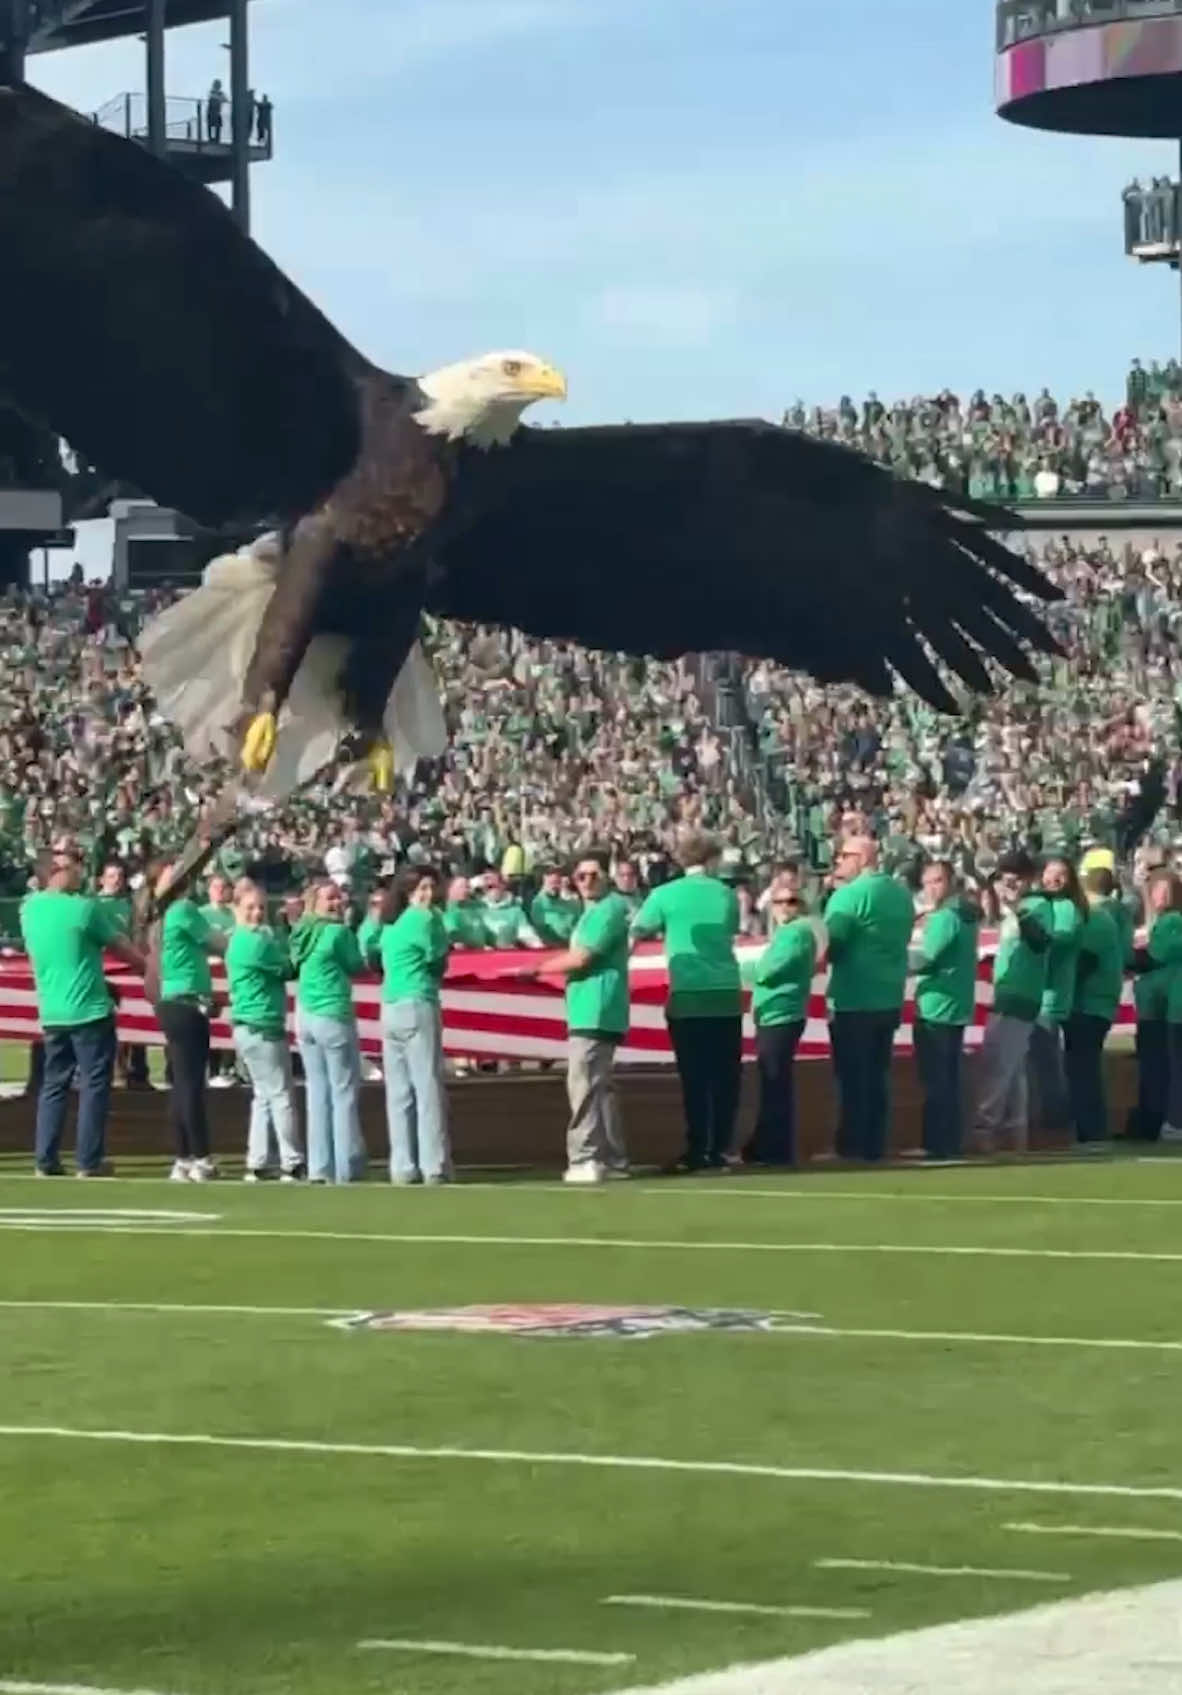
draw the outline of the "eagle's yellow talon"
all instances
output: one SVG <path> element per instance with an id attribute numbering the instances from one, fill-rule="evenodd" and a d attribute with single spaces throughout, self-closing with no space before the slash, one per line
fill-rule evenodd
<path id="1" fill-rule="evenodd" d="M 247 773 L 258 774 L 266 770 L 273 756 L 277 734 L 277 722 L 274 714 L 264 712 L 255 716 L 247 729 L 241 751 L 241 764 Z"/>
<path id="2" fill-rule="evenodd" d="M 371 748 L 368 755 L 368 761 L 373 789 L 379 794 L 389 794 L 392 790 L 395 771 L 395 762 L 392 748 L 387 741 L 378 741 Z"/>

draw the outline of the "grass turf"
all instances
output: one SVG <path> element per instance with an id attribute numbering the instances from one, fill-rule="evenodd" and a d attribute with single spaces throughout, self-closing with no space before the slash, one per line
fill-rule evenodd
<path id="1" fill-rule="evenodd" d="M 835 1329 L 1175 1341 L 1182 1262 L 1067 1255 L 1182 1253 L 1182 1164 L 1108 1163 L 944 1172 L 640 1183 L 591 1193 L 517 1182 L 434 1191 L 35 1182 L 0 1174 L 0 1298 L 0 1325 L 5 1428 L 55 1427 L 683 1461 L 1182 1489 L 1172 1410 L 1182 1378 L 1182 1353 L 978 1341 L 777 1333 L 586 1340 L 339 1332 L 316 1314 L 117 1310 L 116 1302 L 349 1310 L 548 1300 L 739 1307 L 813 1314 Z M 1178 1573 L 1182 1544 L 1032 1537 L 1006 1531 L 1010 1521 L 1182 1529 L 1182 1501 L 471 1459 L 101 1443 L 26 1433 L 0 1435 L 0 1537 L 5 1569 L 0 1678 L 225 1695 L 271 1692 L 589 1692 L 657 1682 L 687 1672 Z M 358 1649 L 368 1638 L 418 1638 L 635 1655 L 620 1666 L 508 1663 Z M 603 1603 L 621 1593 L 869 1611 L 862 1621 L 635 1610 Z M 817 1569 L 825 1557 L 1060 1571 L 1067 1583 Z M 69 1226 L 64 1216 L 98 1208 L 209 1213 L 208 1222 Z M 1001 1257 L 916 1252 L 955 1246 L 1011 1250 Z"/>

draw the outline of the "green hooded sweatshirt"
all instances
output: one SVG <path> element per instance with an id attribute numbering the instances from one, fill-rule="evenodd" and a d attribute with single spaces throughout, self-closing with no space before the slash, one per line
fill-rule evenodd
<path id="1" fill-rule="evenodd" d="M 357 935 L 341 921 L 307 915 L 297 923 L 290 937 L 290 954 L 297 973 L 297 1005 L 312 1015 L 353 1022 L 355 1015 L 351 980 L 365 969 Z"/>

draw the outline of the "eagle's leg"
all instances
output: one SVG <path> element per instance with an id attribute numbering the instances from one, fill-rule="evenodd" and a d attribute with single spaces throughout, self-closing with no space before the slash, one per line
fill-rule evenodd
<path id="1" fill-rule="evenodd" d="M 418 631 L 420 616 L 417 599 L 403 592 L 375 612 L 375 632 L 353 642 L 342 677 L 342 686 L 348 714 L 358 727 L 360 738 L 359 758 L 367 769 L 370 786 L 378 794 L 391 793 L 395 774 L 395 760 L 385 721 L 394 684 Z"/>
<path id="2" fill-rule="evenodd" d="M 240 763 L 247 774 L 258 775 L 266 770 L 274 754 L 278 731 L 278 716 L 313 635 L 336 547 L 327 512 L 301 522 L 288 540 L 277 582 L 258 629 L 254 651 L 244 682 L 241 711 L 232 729 L 240 738 Z"/>

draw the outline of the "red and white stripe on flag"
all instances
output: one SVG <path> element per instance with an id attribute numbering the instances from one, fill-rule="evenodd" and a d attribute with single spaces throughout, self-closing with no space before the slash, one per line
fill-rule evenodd
<path id="1" fill-rule="evenodd" d="M 458 950 L 451 955 L 442 992 L 445 1050 L 454 1057 L 555 1060 L 564 1056 L 566 1031 L 561 984 L 556 981 L 522 981 L 514 972 L 535 957 L 526 952 Z M 631 959 L 631 1028 L 618 1056 L 623 1063 L 673 1063 L 664 1014 L 668 980 L 665 955 L 658 944 L 643 944 Z M 34 1039 L 39 1033 L 35 989 L 26 957 L 12 953 L 0 960 L 0 1038 Z M 119 995 L 117 1026 L 120 1041 L 160 1045 L 163 1039 L 139 981 L 114 963 L 108 974 Z M 363 1051 L 376 1055 L 380 1050 L 381 981 L 368 975 L 355 983 L 354 996 Z M 826 974 L 813 982 L 800 1053 L 808 1057 L 826 1056 L 830 1049 L 825 1000 Z M 996 931 L 982 931 L 974 1023 L 965 1035 L 968 1047 L 979 1044 L 992 998 L 991 976 Z M 895 1038 L 896 1050 L 911 1051 L 914 1005 L 909 984 L 902 1024 Z M 1129 1027 L 1135 1022 L 1131 985 L 1126 983 L 1116 1025 Z M 213 1044 L 221 1049 L 233 1046 L 229 1024 L 222 1017 L 213 1024 Z M 749 1056 L 755 1050 L 749 1009 L 744 1018 L 744 1048 Z M 745 943 L 736 948 L 740 959 L 759 954 L 762 943 Z M 215 991 L 225 993 L 223 967 L 214 963 Z M 294 1029 L 294 996 L 289 988 L 289 1031 Z"/>

